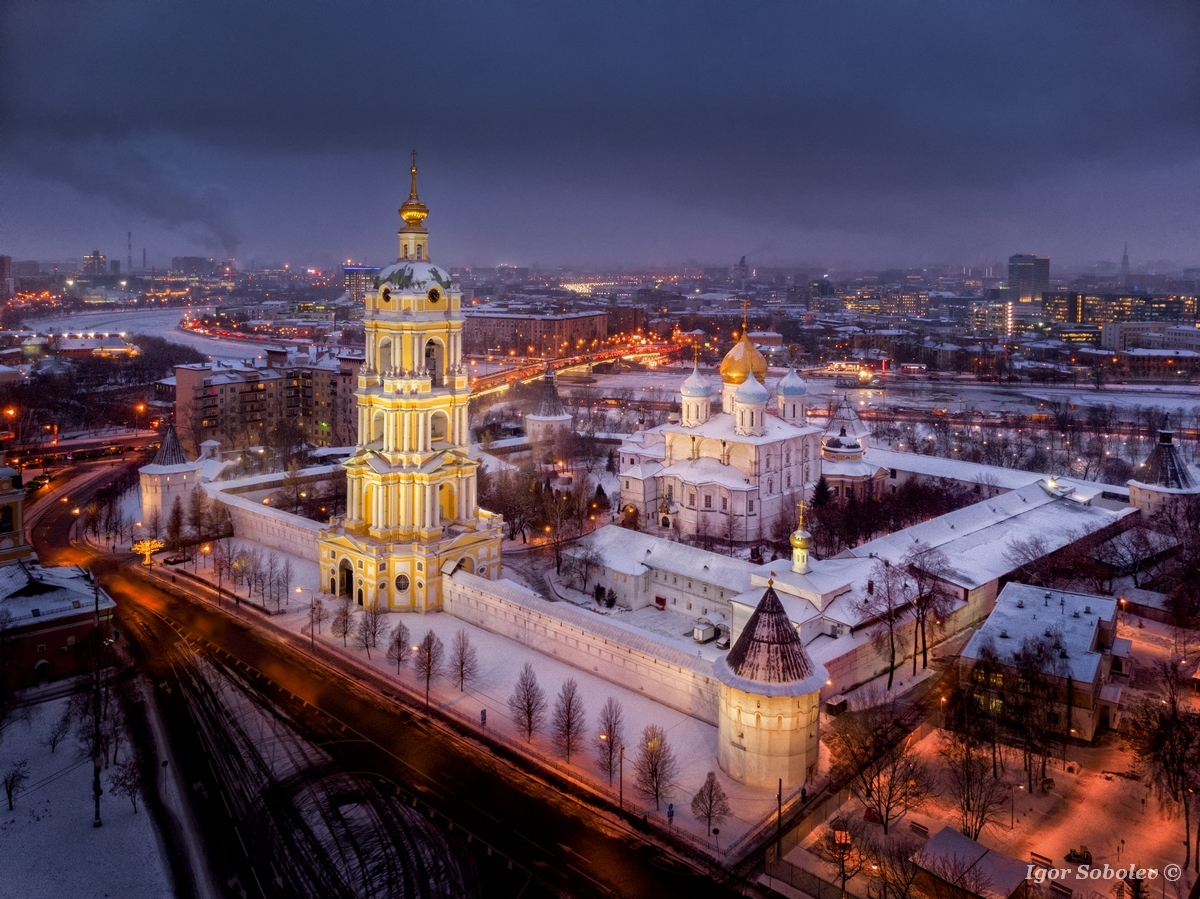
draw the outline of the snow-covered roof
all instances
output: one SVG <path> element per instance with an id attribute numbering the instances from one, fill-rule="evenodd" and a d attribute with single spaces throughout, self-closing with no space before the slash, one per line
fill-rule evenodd
<path id="1" fill-rule="evenodd" d="M 845 436 L 858 440 L 869 436 L 870 431 L 858 416 L 853 407 L 844 396 L 825 428 L 825 435 L 838 436 L 844 432 Z"/>
<path id="2" fill-rule="evenodd" d="M 695 547 L 613 525 L 606 525 L 579 541 L 577 547 L 592 548 L 601 554 L 604 566 L 611 570 L 634 576 L 641 576 L 651 569 L 682 575 L 735 592 L 741 592 L 747 589 L 752 566 L 744 560 L 709 552 Z"/>
<path id="3" fill-rule="evenodd" d="M 159 466 L 174 466 L 187 464 L 189 461 L 179 441 L 173 424 L 169 424 L 161 442 L 160 447 L 151 464 Z"/>
<path id="4" fill-rule="evenodd" d="M 962 653 L 962 658 L 978 660 L 985 644 L 994 646 L 1002 663 L 1013 664 L 1013 654 L 1020 650 L 1025 640 L 1049 639 L 1058 642 L 1067 657 L 1059 659 L 1064 675 L 1069 674 L 1078 683 L 1094 683 L 1103 655 L 1096 649 L 1100 624 L 1115 622 L 1117 600 L 1113 598 L 1044 588 L 1011 582 L 998 595 L 995 607 L 986 621 L 973 636 Z"/>
<path id="5" fill-rule="evenodd" d="M 707 457 L 684 460 L 662 469 L 658 474 L 663 477 L 674 477 L 685 483 L 695 485 L 716 484 L 731 490 L 752 490 L 749 480 L 741 470 L 733 466 L 722 464 L 719 460 Z"/>
<path id="6" fill-rule="evenodd" d="M 766 445 L 783 439 L 815 433 L 818 429 L 806 426 L 802 427 L 791 424 L 774 415 L 764 416 L 764 432 L 762 436 L 740 435 L 735 432 L 735 416 L 728 413 L 716 413 L 707 421 L 694 427 L 685 427 L 675 424 L 660 426 L 657 430 L 666 433 L 694 435 L 748 445 Z"/>
<path id="7" fill-rule="evenodd" d="M 756 692 L 763 684 L 790 688 L 789 693 L 802 686 L 802 693 L 817 692 L 824 683 L 825 676 L 817 677 L 817 668 L 804 650 L 801 640 L 772 586 L 769 585 L 727 656 L 714 664 L 714 676 L 740 689 L 747 689 L 740 683 L 731 683 L 728 675 L 732 674 L 740 681 L 753 682 L 748 692 Z"/>
<path id="8" fill-rule="evenodd" d="M 1200 491 L 1200 484 L 1179 452 L 1178 446 L 1173 443 L 1173 432 L 1165 428 L 1159 432 L 1159 440 L 1146 461 L 1138 470 L 1135 482 L 1144 485 L 1188 492 Z"/>
<path id="9" fill-rule="evenodd" d="M 913 858 L 917 865 L 942 880 L 957 875 L 955 886 L 961 887 L 967 895 L 976 891 L 985 899 L 1007 899 L 1021 887 L 1028 875 L 1028 866 L 1020 860 L 988 848 L 950 826 L 944 826 Z"/>
<path id="10" fill-rule="evenodd" d="M 1135 511 L 1131 506 L 1113 510 L 1092 503 L 1089 498 L 1059 487 L 1055 490 L 1047 479 L 1037 483 L 997 496 L 862 544 L 842 555 L 883 558 L 897 565 L 909 548 L 918 542 L 941 548 L 956 570 L 945 579 L 961 587 L 974 588 L 1010 573 L 1022 566 L 1013 549 L 1013 542 L 1039 538 L 1046 552 L 1054 552 L 1085 534 L 1095 533 Z"/>
<path id="11" fill-rule="evenodd" d="M 13 626 L 29 625 L 76 614 L 84 609 L 93 610 L 95 599 L 92 585 L 83 569 L 74 566 L 44 567 L 35 562 L 18 562 L 0 568 L 0 610 L 10 612 Z M 98 594 L 101 611 L 110 611 L 116 605 L 102 589 Z"/>

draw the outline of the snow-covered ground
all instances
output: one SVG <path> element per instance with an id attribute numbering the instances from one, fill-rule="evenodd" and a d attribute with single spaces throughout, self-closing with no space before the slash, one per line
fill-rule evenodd
<path id="1" fill-rule="evenodd" d="M 7 802 L 0 794 L 0 857 L 3 861 L 0 895 L 4 899 L 58 899 L 67 896 L 125 899 L 161 899 L 174 893 L 152 818 L 139 801 L 136 815 L 128 798 L 105 791 L 101 805 L 102 827 L 93 828 L 92 766 L 89 758 L 79 759 L 73 737 L 66 738 L 53 753 L 42 743 L 59 720 L 68 700 L 64 697 L 33 705 L 33 720 L 28 726 L 18 723 L 7 727 L 0 742 L 0 774 L 6 774 L 14 762 L 27 759 L 29 779 L 14 799 L 15 809 L 9 812 Z"/>
<path id="2" fill-rule="evenodd" d="M 618 800 L 620 790 L 616 773 L 611 787 L 597 763 L 596 715 L 609 696 L 618 700 L 624 711 L 624 741 L 626 749 L 624 780 L 624 806 L 666 824 L 667 802 L 675 804 L 674 826 L 702 847 L 715 845 L 706 835 L 704 823 L 691 816 L 690 801 L 710 770 L 715 771 L 732 807 L 733 816 L 721 824 L 720 847 L 725 850 L 771 815 L 776 805 L 775 791 L 749 788 L 730 780 L 717 768 L 717 728 L 661 704 L 643 692 L 626 689 L 539 652 L 531 646 L 489 632 L 442 612 L 424 615 L 388 613 L 385 625 L 387 635 L 401 622 L 410 629 L 410 644 L 416 644 L 431 630 L 444 643 L 447 657 L 456 632 L 463 629 L 478 652 L 479 674 L 463 693 L 445 674 L 431 686 L 430 703 L 473 726 L 480 726 L 480 712 L 487 710 L 487 731 L 566 775 Z M 637 736 L 651 723 L 663 727 L 680 765 L 669 795 L 656 813 L 653 800 L 640 794 L 635 785 Z M 574 677 L 584 698 L 587 720 L 583 747 L 568 764 L 549 738 L 549 712 L 564 681 Z M 511 717 L 506 703 L 525 662 L 532 664 L 548 701 L 547 722 L 528 744 Z M 386 637 L 369 653 L 332 636 L 326 621 L 316 639 L 409 689 L 422 693 L 423 685 L 411 664 L 404 665 L 398 674 L 386 657 Z M 297 583 L 306 585 L 301 595 L 293 593 L 282 614 L 269 616 L 269 626 L 284 628 L 308 640 L 309 584 L 315 582 L 315 564 L 292 558 Z M 332 614 L 337 600 L 327 594 L 318 594 Z M 209 579 L 212 572 L 201 565 L 197 574 Z"/>

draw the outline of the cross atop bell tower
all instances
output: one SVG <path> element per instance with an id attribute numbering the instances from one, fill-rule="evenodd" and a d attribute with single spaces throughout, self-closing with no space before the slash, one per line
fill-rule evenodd
<path id="1" fill-rule="evenodd" d="M 412 160 L 410 169 L 411 183 L 409 198 L 401 205 L 398 212 L 404 223 L 398 233 L 399 239 L 399 252 L 398 261 L 425 261 L 429 260 L 428 232 L 423 223 L 429 212 L 425 204 L 420 201 L 417 186 L 417 178 L 416 149 L 412 153 Z"/>

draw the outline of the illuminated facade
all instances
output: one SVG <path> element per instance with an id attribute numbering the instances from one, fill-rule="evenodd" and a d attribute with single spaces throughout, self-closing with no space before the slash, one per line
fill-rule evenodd
<path id="1" fill-rule="evenodd" d="M 417 195 L 415 153 L 410 196 L 401 208 L 400 259 L 380 272 L 365 300 L 366 359 L 357 378 L 358 439 L 355 453 L 347 461 L 347 513 L 319 533 L 320 586 L 361 605 L 380 605 L 393 610 L 429 611 L 442 608 L 442 577 L 460 569 L 491 579 L 500 576 L 502 519 L 477 507 L 477 462 L 468 457 L 468 373 L 462 361 L 461 293 L 454 289 L 449 275 L 429 262 L 428 234 L 423 222 L 429 212 Z"/>

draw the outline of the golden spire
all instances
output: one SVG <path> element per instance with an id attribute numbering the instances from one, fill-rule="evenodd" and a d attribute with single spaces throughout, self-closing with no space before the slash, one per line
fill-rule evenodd
<path id="1" fill-rule="evenodd" d="M 805 504 L 803 500 L 802 500 L 797 503 L 798 511 L 798 521 L 797 530 L 802 531 L 804 530 L 804 514 Z"/>
<path id="2" fill-rule="evenodd" d="M 423 222 L 428 215 L 428 208 L 419 200 L 417 188 L 417 176 L 416 151 L 415 148 L 412 152 L 412 161 L 410 169 L 411 181 L 410 196 L 397 211 L 405 223 L 403 230 L 408 231 L 423 231 Z"/>
<path id="3" fill-rule="evenodd" d="M 694 366 L 698 368 L 698 363 L 700 355 L 700 348 L 697 344 L 693 344 L 693 352 Z"/>
<path id="4" fill-rule="evenodd" d="M 798 502 L 798 522 L 796 530 L 790 535 L 789 542 L 793 548 L 808 551 L 811 546 L 811 540 L 810 535 L 804 530 L 804 501 Z"/>
<path id="5" fill-rule="evenodd" d="M 748 330 L 748 310 L 750 305 L 750 301 L 744 298 L 741 302 L 743 310 L 743 336 Z"/>

